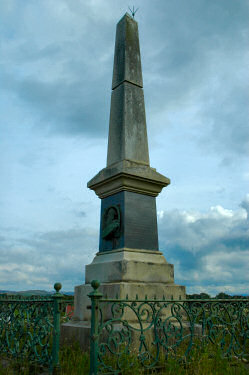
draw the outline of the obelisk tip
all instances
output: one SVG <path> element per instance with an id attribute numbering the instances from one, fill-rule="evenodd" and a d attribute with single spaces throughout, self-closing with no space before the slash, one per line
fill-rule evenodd
<path id="1" fill-rule="evenodd" d="M 142 75 L 141 62 L 139 42 L 138 27 L 138 23 L 126 12 L 124 16 L 120 20 L 117 25 L 116 32 L 114 63 L 112 89 L 114 89 L 118 86 L 125 81 L 132 83 L 140 87 L 143 87 Z"/>
<path id="2" fill-rule="evenodd" d="M 123 19 L 127 19 L 136 23 L 137 25 L 137 21 L 127 12 L 121 17 L 122 18 L 118 21 L 117 26 L 125 20 Z"/>

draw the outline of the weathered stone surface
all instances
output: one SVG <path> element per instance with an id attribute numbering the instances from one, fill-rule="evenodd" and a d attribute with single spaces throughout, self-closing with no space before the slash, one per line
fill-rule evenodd
<path id="1" fill-rule="evenodd" d="M 142 164 L 126 160 L 122 160 L 121 162 L 116 163 L 109 167 L 103 169 L 93 178 L 88 182 L 87 186 L 94 191 L 101 199 L 121 191 L 129 191 L 147 195 L 150 195 L 155 197 L 161 192 L 162 188 L 170 184 L 170 180 L 156 171 L 156 169 Z"/>
<path id="2" fill-rule="evenodd" d="M 83 351 L 89 351 L 90 347 L 90 322 L 84 321 L 71 321 L 65 324 L 61 328 L 61 344 L 66 343 L 71 343 L 78 342 Z M 182 335 L 186 337 L 190 337 L 193 331 L 195 336 L 201 337 L 203 335 L 202 330 L 202 324 L 194 324 L 194 326 L 189 324 L 187 317 L 183 318 L 181 325 L 174 318 L 168 319 L 170 312 L 169 310 L 169 314 L 163 316 L 163 319 L 167 319 L 168 324 L 170 321 L 171 326 L 175 326 L 177 330 L 182 329 Z M 131 327 L 135 329 L 131 331 L 131 344 L 130 349 L 132 349 L 133 353 L 138 353 L 141 342 L 141 327 L 139 323 L 133 322 L 129 322 Z M 156 326 L 152 325 L 151 329 L 145 330 L 143 334 L 148 349 L 152 349 L 152 353 L 155 348 L 154 344 L 155 338 L 155 327 Z M 101 332 L 101 343 L 108 342 L 109 333 L 106 330 Z M 114 332 L 118 332 L 124 329 L 124 325 L 119 323 L 113 323 L 113 328 Z M 168 337 L 169 346 L 173 340 L 178 341 L 177 331 L 175 331 L 175 338 L 173 333 Z M 144 324 L 145 329 L 148 325 Z"/>
<path id="3" fill-rule="evenodd" d="M 114 58 L 112 89 L 114 89 L 123 82 L 126 81 L 130 82 L 138 86 L 143 87 L 142 74 L 140 52 L 138 30 L 138 25 L 136 21 L 127 13 L 126 13 L 117 24 L 116 31 L 115 51 Z"/>
<path id="4" fill-rule="evenodd" d="M 66 344 L 74 344 L 75 342 L 79 344 L 79 345 L 83 351 L 89 351 L 90 347 L 90 342 L 91 326 L 90 321 L 77 321 L 71 320 L 67 323 L 65 323 L 61 325 L 60 339 L 60 343 L 61 345 Z"/>
<path id="5" fill-rule="evenodd" d="M 170 284 L 174 283 L 174 265 L 167 263 L 162 253 L 158 251 L 154 251 L 125 249 L 120 249 L 115 251 L 107 252 L 97 253 L 92 263 L 86 266 L 85 279 L 86 284 L 90 283 L 98 274 L 98 280 L 102 283 L 125 281 L 130 282 L 142 282 L 155 283 L 153 282 Z"/>
<path id="6" fill-rule="evenodd" d="M 101 217 L 100 230 L 99 251 L 107 251 L 125 247 L 128 248 L 135 249 L 158 250 L 158 235 L 157 224 L 156 205 L 155 198 L 151 196 L 139 194 L 127 191 L 122 191 L 122 192 L 109 196 L 101 200 Z M 103 217 L 106 209 L 115 205 L 119 207 L 121 216 L 121 220 L 120 237 L 102 238 L 103 228 Z"/>
<path id="7" fill-rule="evenodd" d="M 127 294 L 130 299 L 136 299 L 137 294 L 139 299 L 144 299 L 146 294 L 149 301 L 150 299 L 154 300 L 155 295 L 158 299 L 162 299 L 164 295 L 166 299 L 185 299 L 186 296 L 185 287 L 174 284 L 157 283 L 127 282 L 120 282 L 114 283 L 102 283 L 99 288 L 99 291 L 105 296 L 112 298 L 126 299 Z M 90 321 L 91 311 L 87 306 L 90 306 L 91 302 L 88 295 L 92 290 L 91 284 L 83 284 L 75 287 L 74 304 L 74 316 L 73 321 Z M 132 321 L 136 322 L 136 317 L 132 314 L 128 313 L 125 317 L 128 321 Z M 111 319 L 111 313 L 106 305 L 104 309 L 106 319 Z"/>
<path id="8" fill-rule="evenodd" d="M 61 326 L 61 344 L 78 342 L 83 351 L 89 351 L 90 347 L 90 322 L 82 321 L 72 321 Z M 172 341 L 178 341 L 177 331 L 182 330 L 182 335 L 189 338 L 193 332 L 195 336 L 201 337 L 203 335 L 202 330 L 202 325 L 198 324 L 190 325 L 187 316 L 181 320 L 181 326 L 175 318 L 168 319 L 170 312 L 169 313 L 161 317 L 167 321 L 166 325 L 170 323 L 171 325 L 176 327 L 175 336 L 172 330 L 170 335 L 169 333 L 168 339 L 169 347 L 172 343 Z M 130 350 L 131 348 L 133 353 L 139 353 L 139 349 L 141 342 L 141 325 L 135 322 L 128 322 L 132 328 L 131 332 Z M 155 345 L 153 344 L 155 341 L 155 325 L 152 325 L 151 329 L 146 329 L 143 333 L 147 349 L 155 350 Z M 114 332 L 121 332 L 126 327 L 121 323 L 117 322 L 112 324 Z M 101 343 L 108 343 L 109 333 L 107 330 L 103 330 L 100 337 Z M 148 324 L 144 323 L 143 328 L 147 328 Z"/>
<path id="9" fill-rule="evenodd" d="M 111 165 L 122 160 L 129 160 L 144 164 L 149 166 L 149 156 L 147 134 L 145 113 L 143 89 L 125 81 L 112 92 L 109 130 L 107 166 Z"/>
<path id="10" fill-rule="evenodd" d="M 112 90 L 113 88 L 111 103 L 108 146 L 107 161 L 107 167 L 103 169 L 93 178 L 89 181 L 87 186 L 96 192 L 99 197 L 103 198 L 124 190 L 148 195 L 157 196 L 163 188 L 169 184 L 170 180 L 149 166 L 149 155 L 144 100 L 144 96 L 142 86 L 142 76 L 137 23 L 127 12 L 117 25 Z"/>

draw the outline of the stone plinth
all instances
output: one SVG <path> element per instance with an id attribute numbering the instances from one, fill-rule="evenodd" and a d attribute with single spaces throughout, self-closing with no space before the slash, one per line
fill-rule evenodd
<path id="1" fill-rule="evenodd" d="M 170 284 L 174 283 L 174 268 L 172 264 L 167 263 L 162 253 L 158 251 L 137 250 L 129 249 L 121 249 L 108 252 L 97 253 L 92 263 L 86 266 L 85 279 L 86 284 L 90 284 L 92 280 L 97 278 L 102 283 L 130 282 L 147 283 L 163 283 Z M 145 295 L 141 295 L 142 298 Z"/>
<path id="2" fill-rule="evenodd" d="M 118 298 L 125 300 L 127 297 L 132 300 L 138 299 L 144 299 L 146 295 L 148 300 L 161 299 L 186 299 L 185 287 L 174 284 L 174 269 L 173 265 L 168 263 L 160 251 L 155 251 L 137 250 L 124 248 L 108 252 L 97 253 L 92 263 L 86 266 L 86 274 L 85 272 L 86 283 L 75 287 L 74 304 L 74 316 L 72 320 L 62 326 L 62 341 L 76 341 L 80 343 L 81 347 L 85 350 L 89 350 L 89 343 L 91 311 L 89 308 L 91 304 L 91 300 L 88 296 L 92 290 L 90 283 L 93 279 L 98 279 L 101 283 L 99 290 L 105 297 L 112 299 Z M 128 309 L 123 318 L 133 325 L 137 323 L 137 319 L 132 311 Z M 110 305 L 103 304 L 103 315 L 106 320 L 113 318 L 110 309 Z"/>
<path id="3" fill-rule="evenodd" d="M 116 298 L 125 300 L 127 296 L 132 300 L 136 300 L 137 295 L 140 299 L 144 299 L 146 295 L 149 300 L 155 300 L 153 298 L 162 299 L 164 295 L 166 299 L 185 299 L 186 295 L 184 286 L 180 286 L 173 283 L 166 284 L 157 282 L 153 283 L 133 282 L 118 282 L 116 283 L 102 283 L 98 289 L 103 295 L 105 297 L 112 299 Z M 88 307 L 91 303 L 90 299 L 88 295 L 92 290 L 91 284 L 83 284 L 75 287 L 75 302 L 74 321 L 83 322 L 90 321 L 91 311 Z M 135 315 L 130 312 L 123 317 L 130 323 L 134 323 L 138 320 Z M 112 315 L 107 306 L 103 308 L 105 320 L 111 319 Z"/>

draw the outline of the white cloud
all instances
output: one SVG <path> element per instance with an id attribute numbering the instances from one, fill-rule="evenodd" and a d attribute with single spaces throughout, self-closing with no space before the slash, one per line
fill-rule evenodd
<path id="1" fill-rule="evenodd" d="M 73 290 L 74 286 L 80 284 L 84 284 L 84 266 L 92 261 L 93 256 L 98 250 L 98 231 L 91 228 L 73 229 L 62 231 L 57 231 L 41 233 L 28 233 L 20 238 L 6 238 L 2 237 L 1 241 L 0 266 L 0 277 L 1 289 L 19 290 L 28 289 L 46 289 L 51 291 L 55 282 L 60 281 L 63 286 L 63 290 Z"/>
<path id="2" fill-rule="evenodd" d="M 190 212 L 177 210 L 166 212 L 159 219 L 159 229 L 160 249 L 163 250 L 167 260 L 175 265 L 175 275 L 177 282 L 187 286 L 187 291 L 191 293 L 205 290 L 214 293 L 221 291 L 224 285 L 224 290 L 228 291 L 230 286 L 230 293 L 244 293 L 249 284 L 249 232 L 246 208 L 247 208 L 248 196 L 237 210 L 233 210 L 227 209 L 219 205 L 211 207 L 208 212 Z"/>

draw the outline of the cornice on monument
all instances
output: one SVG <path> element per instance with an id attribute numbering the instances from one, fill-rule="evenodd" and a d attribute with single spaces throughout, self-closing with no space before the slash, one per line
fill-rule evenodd
<path id="1" fill-rule="evenodd" d="M 101 170 L 95 177 L 88 182 L 87 187 L 93 189 L 100 199 L 124 190 L 152 196 L 157 196 L 161 192 L 162 188 L 170 184 L 170 180 L 156 171 L 156 169 L 150 167 L 142 164 L 127 160 L 122 161 L 114 164 Z"/>

